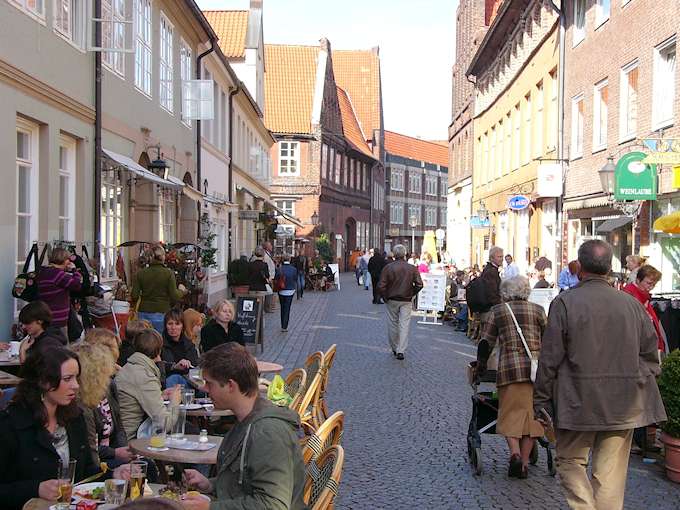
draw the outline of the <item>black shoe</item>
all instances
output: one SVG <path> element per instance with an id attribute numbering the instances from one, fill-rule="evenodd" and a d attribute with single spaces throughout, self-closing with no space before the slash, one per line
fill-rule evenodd
<path id="1" fill-rule="evenodd" d="M 511 477 L 520 478 L 522 471 L 523 466 L 522 465 L 521 457 L 517 454 L 513 454 L 510 459 L 508 472 L 508 476 Z"/>
<path id="2" fill-rule="evenodd" d="M 521 479 L 527 479 L 528 477 L 528 466 L 526 466 L 522 465 L 521 470 L 519 477 Z"/>
<path id="3" fill-rule="evenodd" d="M 396 359 L 399 360 L 404 360 L 404 354 L 402 353 L 397 353 L 396 355 Z"/>
<path id="4" fill-rule="evenodd" d="M 397 355 L 396 350 L 392 349 L 393 356 L 397 357 L 395 356 Z"/>

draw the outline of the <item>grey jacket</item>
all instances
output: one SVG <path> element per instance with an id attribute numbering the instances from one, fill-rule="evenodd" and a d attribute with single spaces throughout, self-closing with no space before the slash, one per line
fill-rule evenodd
<path id="1" fill-rule="evenodd" d="M 645 311 L 633 297 L 609 286 L 604 278 L 590 277 L 581 282 L 577 286 L 558 295 L 551 304 L 547 327 L 543 337 L 537 378 L 534 388 L 534 407 L 537 412 L 544 407 L 554 419 L 556 428 L 579 431 L 625 430 L 667 420 L 655 377 L 660 373 L 656 332 Z"/>
<path id="2" fill-rule="evenodd" d="M 214 489 L 213 500 L 210 505 L 210 510 L 289 510 L 301 510 L 307 508 L 303 500 L 303 494 L 305 482 L 305 469 L 296 433 L 299 427 L 299 416 L 290 409 L 275 406 L 265 399 L 258 398 L 253 411 L 227 434 L 221 444 L 217 459 L 217 476 L 211 480 Z"/>

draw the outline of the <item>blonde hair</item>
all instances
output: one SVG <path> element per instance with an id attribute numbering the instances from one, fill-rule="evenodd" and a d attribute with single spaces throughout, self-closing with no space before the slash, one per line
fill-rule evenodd
<path id="1" fill-rule="evenodd" d="M 231 310 L 232 314 L 232 317 L 235 318 L 236 316 L 235 308 L 233 304 L 230 300 L 226 299 L 219 299 L 212 308 L 214 313 L 217 313 L 223 306 L 227 306 Z"/>
<path id="2" fill-rule="evenodd" d="M 164 263 L 166 256 L 165 249 L 161 245 L 157 244 L 152 246 L 150 250 L 150 254 L 153 261 Z"/>
<path id="3" fill-rule="evenodd" d="M 646 263 L 648 257 L 644 257 L 639 255 L 628 255 L 626 258 L 626 262 L 633 262 L 639 267 L 640 267 Z"/>
<path id="4" fill-rule="evenodd" d="M 115 361 L 117 361 L 120 355 L 119 347 L 120 343 L 119 337 L 110 330 L 103 328 L 96 328 L 92 329 L 88 329 L 83 342 L 90 344 L 98 344 L 107 347 L 110 351 Z"/>
<path id="5" fill-rule="evenodd" d="M 195 344 L 197 344 L 199 340 L 198 335 L 194 335 L 194 327 L 200 324 L 203 324 L 205 316 L 201 313 L 191 308 L 189 308 L 183 311 L 184 334 Z"/>
<path id="6" fill-rule="evenodd" d="M 94 343 L 81 342 L 71 346 L 71 348 L 78 356 L 80 363 L 80 370 L 79 381 L 80 385 L 79 396 L 82 403 L 89 408 L 95 408 L 106 396 L 111 382 L 111 378 L 115 371 L 115 361 L 111 351 L 106 345 Z"/>

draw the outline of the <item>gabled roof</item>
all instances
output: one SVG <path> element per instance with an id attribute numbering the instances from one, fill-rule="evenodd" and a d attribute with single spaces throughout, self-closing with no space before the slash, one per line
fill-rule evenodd
<path id="1" fill-rule="evenodd" d="M 219 39 L 219 47 L 227 58 L 245 58 L 246 37 L 248 30 L 249 11 L 208 10 L 203 13 L 217 35 Z"/>
<path id="2" fill-rule="evenodd" d="M 365 140 L 366 140 L 360 126 L 351 100 L 345 91 L 339 87 L 336 86 L 342 121 L 344 137 L 354 149 L 370 157 L 374 157 L 370 149 Z"/>
<path id="3" fill-rule="evenodd" d="M 274 133 L 301 134 L 311 134 L 311 121 L 317 69 L 320 48 L 316 46 L 282 45 L 265 45 L 265 123 L 268 129 Z"/>
<path id="4" fill-rule="evenodd" d="M 385 151 L 390 154 L 418 161 L 435 164 L 448 168 L 448 147 L 442 145 L 436 142 L 432 142 L 385 130 Z"/>
<path id="5" fill-rule="evenodd" d="M 382 123 L 382 104 L 380 74 L 380 62 L 377 48 L 372 50 L 336 50 L 332 52 L 333 69 L 336 83 L 350 95 L 361 127 L 367 140 L 373 139 L 373 130 L 380 130 Z"/>

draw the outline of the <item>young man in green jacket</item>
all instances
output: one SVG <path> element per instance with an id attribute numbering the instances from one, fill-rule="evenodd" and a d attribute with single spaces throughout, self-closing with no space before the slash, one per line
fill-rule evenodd
<path id="1" fill-rule="evenodd" d="M 297 510 L 307 508 L 303 500 L 305 469 L 296 433 L 299 427 L 299 419 L 296 413 L 290 409 L 275 406 L 258 395 L 258 374 L 256 361 L 243 346 L 233 343 L 218 346 L 202 356 L 200 363 L 203 377 L 206 382 L 205 389 L 213 400 L 216 409 L 231 409 L 239 422 L 223 439 L 217 458 L 217 477 L 208 479 L 192 468 L 184 471 L 189 485 L 211 496 L 212 502 L 201 496 L 189 496 L 181 502 L 185 508 L 193 510 L 241 510 L 252 509 Z"/>

